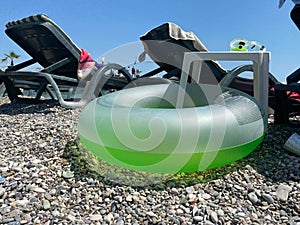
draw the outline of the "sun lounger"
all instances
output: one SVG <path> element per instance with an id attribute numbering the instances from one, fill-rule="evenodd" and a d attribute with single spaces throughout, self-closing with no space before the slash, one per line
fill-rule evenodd
<path id="1" fill-rule="evenodd" d="M 291 116 L 299 116 L 300 114 L 300 83 L 297 82 L 300 80 L 300 69 L 298 69 L 286 78 L 287 84 L 276 84 L 274 88 L 276 101 L 274 119 L 275 117 L 275 123 L 279 124 L 288 123 L 289 123 L 290 117 Z"/>
<path id="2" fill-rule="evenodd" d="M 140 38 L 144 46 L 144 52 L 142 56 L 143 59 L 147 53 L 156 63 L 160 69 L 163 69 L 169 73 L 162 77 L 170 79 L 172 76 L 179 80 L 180 78 L 184 53 L 194 51 L 207 51 L 207 49 L 194 33 L 183 31 L 178 25 L 171 23 L 164 23 L 148 32 Z M 210 82 L 221 83 L 222 85 L 237 89 L 247 93 L 253 96 L 253 79 L 240 76 L 243 72 L 253 72 L 253 65 L 242 65 L 230 70 L 224 69 L 217 61 L 205 61 L 202 66 L 202 70 L 203 74 L 209 74 L 209 78 L 204 76 L 203 82 Z M 279 102 L 283 101 L 287 103 L 294 102 L 296 101 L 289 96 L 284 99 L 277 97 L 277 106 L 276 106 L 274 86 L 278 90 L 294 90 L 294 86 L 290 85 L 286 86 L 281 84 L 270 72 L 269 75 L 269 108 L 271 114 L 275 110 L 283 110 L 284 106 Z M 298 109 L 290 107 L 290 111 L 300 112 L 299 107 Z M 299 90 L 299 85 L 297 85 L 297 90 Z M 283 114 L 279 113 L 280 117 Z"/>
<path id="3" fill-rule="evenodd" d="M 132 77 L 125 69 L 120 66 L 115 64 L 103 65 L 99 67 L 95 65 L 87 79 L 79 80 L 78 73 L 79 61 L 83 53 L 58 25 L 53 22 L 48 16 L 42 14 L 40 15 L 32 16 L 19 20 L 7 23 L 5 33 L 32 58 L 15 66 L 10 67 L 4 71 L 0 71 L 0 79 L 5 85 L 5 90 L 11 101 L 18 100 L 25 90 L 34 90 L 36 100 L 40 99 L 43 93 L 48 92 L 49 96 L 59 101 L 62 106 L 67 107 L 76 107 L 83 106 L 92 99 L 101 95 L 102 89 L 108 90 L 111 88 L 118 91 L 131 81 Z M 69 92 L 78 86 L 82 86 L 82 96 L 76 101 L 73 99 L 68 100 L 63 92 Z M 43 68 L 39 71 L 24 71 L 24 68 L 31 66 L 36 63 Z M 125 76 L 121 77 L 111 77 L 111 70 L 119 70 Z M 2 83 L 2 92 L 4 87 Z"/>

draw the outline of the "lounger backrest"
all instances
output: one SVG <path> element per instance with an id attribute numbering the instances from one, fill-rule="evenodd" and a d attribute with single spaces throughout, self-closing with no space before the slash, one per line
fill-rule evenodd
<path id="1" fill-rule="evenodd" d="M 51 73 L 58 75 L 62 75 L 74 78 L 77 78 L 77 68 L 80 55 L 80 50 L 58 25 L 56 25 L 47 15 L 42 14 L 40 15 L 31 16 L 20 20 L 10 22 L 6 24 L 6 34 L 34 59 L 38 63 L 45 68 L 50 66 L 58 62 L 63 59 L 68 58 L 71 62 L 61 67 L 56 69 Z"/>
<path id="2" fill-rule="evenodd" d="M 196 36 L 193 32 L 186 32 L 182 30 L 179 26 L 173 23 L 168 22 L 161 25 L 151 30 L 144 35 L 139 38 L 143 43 L 145 51 L 158 65 L 168 72 L 172 71 L 176 68 L 182 68 L 183 57 L 185 52 L 200 51 L 207 51 L 206 47 L 203 44 Z M 219 81 L 226 75 L 226 71 L 215 61 L 206 61 L 205 63 L 214 74 L 218 81 Z"/>

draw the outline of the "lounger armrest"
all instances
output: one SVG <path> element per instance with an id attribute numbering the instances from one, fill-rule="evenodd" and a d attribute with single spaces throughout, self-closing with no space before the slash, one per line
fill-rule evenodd
<path id="1" fill-rule="evenodd" d="M 232 70 L 228 71 L 228 73 L 220 82 L 220 86 L 227 87 L 232 83 L 233 79 L 239 75 L 240 74 L 244 72 L 253 72 L 253 65 L 249 64 L 250 65 L 245 65 L 239 66 L 235 68 Z"/>
<path id="2" fill-rule="evenodd" d="M 220 82 L 220 86 L 227 87 L 232 83 L 233 79 L 239 75 L 244 72 L 253 72 L 253 65 L 251 64 L 247 64 L 249 65 L 244 65 L 236 67 L 233 69 L 228 71 L 228 73 Z M 269 79 L 270 84 L 274 85 L 279 83 L 277 79 L 269 72 Z"/>
<path id="3" fill-rule="evenodd" d="M 55 63 L 48 67 L 44 68 L 41 72 L 50 73 L 58 68 L 59 68 L 69 63 L 70 62 L 72 61 L 68 58 L 65 58 Z"/>

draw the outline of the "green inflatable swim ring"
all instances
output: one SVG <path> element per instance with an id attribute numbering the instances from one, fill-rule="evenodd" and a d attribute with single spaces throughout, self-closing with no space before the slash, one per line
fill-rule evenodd
<path id="1" fill-rule="evenodd" d="M 126 89 L 105 95 L 90 102 L 81 112 L 78 124 L 78 133 L 81 141 L 85 148 L 104 161 L 132 170 L 160 173 L 171 173 L 199 171 L 217 167 L 231 163 L 246 156 L 256 148 L 262 141 L 266 130 L 266 125 L 263 114 L 255 100 L 246 94 L 233 89 L 221 90 L 219 86 L 211 85 L 202 86 L 189 84 L 186 89 L 183 105 L 180 109 L 176 107 L 179 85 L 175 84 L 157 84 Z"/>

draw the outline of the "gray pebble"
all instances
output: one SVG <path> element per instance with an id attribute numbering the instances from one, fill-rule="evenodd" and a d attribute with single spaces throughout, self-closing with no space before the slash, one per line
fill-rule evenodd
<path id="1" fill-rule="evenodd" d="M 214 225 L 214 223 L 210 221 L 206 220 L 204 223 L 204 225 Z"/>
<path id="2" fill-rule="evenodd" d="M 211 221 L 214 223 L 218 223 L 219 220 L 218 217 L 217 213 L 214 211 L 212 211 L 210 215 Z"/>
<path id="3" fill-rule="evenodd" d="M 64 178 L 69 179 L 74 177 L 74 174 L 72 173 L 63 173 L 62 176 Z"/>
<path id="4" fill-rule="evenodd" d="M 203 221 L 204 217 L 203 219 L 203 216 L 194 216 L 193 218 L 195 222 L 199 222 Z"/>
<path id="5" fill-rule="evenodd" d="M 269 204 L 273 204 L 274 202 L 274 200 L 272 196 L 268 194 L 262 194 L 262 198 L 266 200 Z"/>
<path id="6" fill-rule="evenodd" d="M 4 195 L 5 191 L 5 189 L 1 187 L 0 188 L 0 197 L 2 197 Z"/>
<path id="7" fill-rule="evenodd" d="M 255 204 L 259 201 L 257 196 L 254 192 L 250 192 L 248 195 L 249 200 L 254 204 Z"/>
<path id="8" fill-rule="evenodd" d="M 43 200 L 43 206 L 44 210 L 47 210 L 51 208 L 51 205 L 49 201 L 47 200 Z"/>
<path id="9" fill-rule="evenodd" d="M 288 198 L 289 192 L 293 190 L 292 189 L 290 186 L 282 184 L 280 184 L 277 189 L 276 192 L 276 194 L 277 198 L 283 201 L 286 201 Z"/>

